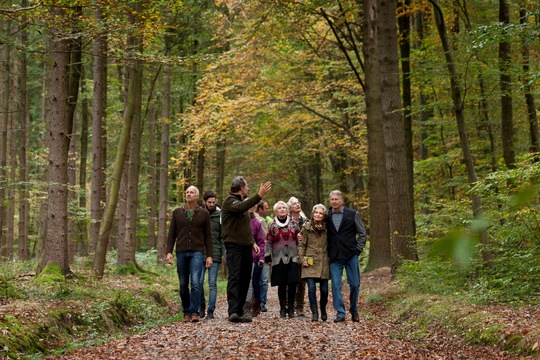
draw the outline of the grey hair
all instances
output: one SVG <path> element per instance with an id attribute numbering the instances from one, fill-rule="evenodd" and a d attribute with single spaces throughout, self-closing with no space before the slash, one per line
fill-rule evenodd
<path id="1" fill-rule="evenodd" d="M 244 185 L 245 187 L 247 183 L 244 177 L 240 176 L 238 176 L 234 178 L 232 182 L 230 191 L 233 193 L 239 192 Z"/>
<path id="2" fill-rule="evenodd" d="M 287 203 L 288 207 L 290 207 L 291 206 L 293 202 L 299 202 L 299 199 L 293 196 L 293 197 L 290 198 Z"/>
<path id="3" fill-rule="evenodd" d="M 197 196 L 199 195 L 199 189 L 195 186 L 191 185 L 193 186 L 189 186 L 186 190 L 186 191 L 190 189 L 194 189 Z"/>
<path id="4" fill-rule="evenodd" d="M 322 204 L 317 204 L 313 206 L 312 213 L 313 214 L 317 208 L 322 209 L 324 214 L 326 215 L 327 214 L 327 210 L 325 206 Z"/>
<path id="5" fill-rule="evenodd" d="M 343 193 L 339 190 L 334 190 L 330 192 L 329 197 L 331 197 L 333 195 L 337 195 L 342 199 L 340 200 L 344 200 L 344 198 Z"/>
<path id="6" fill-rule="evenodd" d="M 286 202 L 279 200 L 281 201 L 276 202 L 273 207 L 274 213 L 276 212 L 278 205 L 282 204 L 286 206 L 288 212 L 289 208 L 289 207 Z"/>

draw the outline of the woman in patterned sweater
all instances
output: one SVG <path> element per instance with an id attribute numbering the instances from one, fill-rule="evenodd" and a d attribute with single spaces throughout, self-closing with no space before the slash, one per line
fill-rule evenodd
<path id="1" fill-rule="evenodd" d="M 278 286 L 278 295 L 280 306 L 280 317 L 284 318 L 288 315 L 290 318 L 294 317 L 294 304 L 296 292 L 296 287 L 300 279 L 300 275 L 298 259 L 298 243 L 297 236 L 301 229 L 296 220 L 293 220 L 288 214 L 288 207 L 286 203 L 282 201 L 278 201 L 273 208 L 276 215 L 272 222 L 268 226 L 268 230 L 265 247 L 265 262 L 269 264 L 272 268 L 271 277 L 270 281 L 272 286 Z"/>

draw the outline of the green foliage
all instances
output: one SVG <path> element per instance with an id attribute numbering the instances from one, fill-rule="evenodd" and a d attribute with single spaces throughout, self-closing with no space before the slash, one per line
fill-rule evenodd
<path id="1" fill-rule="evenodd" d="M 64 275 L 62 269 L 59 265 L 52 263 L 48 263 L 45 267 L 41 272 L 36 279 L 36 283 L 40 285 L 45 285 L 50 284 L 48 285 L 59 283 L 64 281 Z"/>

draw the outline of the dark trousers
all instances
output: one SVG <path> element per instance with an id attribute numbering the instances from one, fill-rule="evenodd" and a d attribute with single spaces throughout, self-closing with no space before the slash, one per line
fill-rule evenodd
<path id="1" fill-rule="evenodd" d="M 251 279 L 252 263 L 253 265 L 252 254 L 252 246 L 246 246 L 228 243 L 225 244 L 226 252 L 226 258 L 228 270 L 227 296 L 228 306 L 228 315 L 235 313 L 242 316 L 245 310 L 243 310 Z"/>

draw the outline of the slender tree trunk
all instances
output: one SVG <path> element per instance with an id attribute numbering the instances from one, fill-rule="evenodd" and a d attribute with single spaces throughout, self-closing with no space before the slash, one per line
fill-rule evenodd
<path id="1" fill-rule="evenodd" d="M 369 258 L 367 266 L 367 270 L 391 265 L 391 250 L 388 200 L 387 173 L 385 163 L 385 156 L 384 137 L 382 123 L 383 114 L 382 110 L 381 75 L 379 60 L 379 40 L 378 15 L 376 7 L 372 2 L 364 1 L 364 45 L 365 83 L 367 122 L 368 152 L 368 164 L 369 176 L 368 180 L 369 204 L 369 226 L 370 230 L 369 245 Z"/>
<path id="2" fill-rule="evenodd" d="M 434 7 L 435 21 L 445 56 L 446 63 L 451 85 L 451 92 L 453 103 L 454 111 L 458 128 L 460 143 L 467 172 L 468 180 L 471 186 L 477 182 L 477 177 L 473 159 L 470 149 L 468 137 L 466 129 L 465 120 L 461 90 L 461 84 L 459 83 L 452 50 L 449 44 L 443 14 L 436 0 L 430 0 Z M 483 245 L 482 253 L 484 262 L 489 265 L 493 259 L 489 249 L 489 240 L 485 228 L 481 233 L 481 241 Z M 476 219 L 480 219 L 483 217 L 482 202 L 481 198 L 477 195 L 471 195 L 473 214 Z"/>
<path id="3" fill-rule="evenodd" d="M 43 256 L 41 257 L 37 272 L 40 273 L 47 265 L 52 264 L 59 266 L 64 274 L 69 273 L 67 226 L 68 221 L 67 206 L 68 202 L 67 181 L 68 152 L 70 128 L 68 101 L 69 91 L 69 66 L 71 47 L 69 40 L 57 37 L 53 33 L 50 44 L 51 53 L 48 65 L 48 85 L 45 96 L 48 102 L 46 116 L 48 138 L 47 143 L 49 148 L 47 229 Z M 65 11 L 59 7 L 50 11 L 61 17 L 65 15 Z"/>
<path id="4" fill-rule="evenodd" d="M 103 211 L 104 200 L 106 195 L 105 186 L 106 150 L 106 140 L 104 127 L 104 123 L 106 115 L 107 97 L 107 56 L 108 48 L 106 35 L 104 33 L 97 36 L 94 41 L 93 52 L 93 78 L 94 86 L 93 90 L 92 121 L 92 162 L 91 201 L 90 228 L 91 250 L 95 251 L 99 237 L 99 233 Z M 98 0 L 94 0 L 95 10 L 95 18 L 97 23 L 101 23 L 105 19 Z"/>
<path id="5" fill-rule="evenodd" d="M 408 183 L 410 187 L 409 192 L 414 195 L 414 161 L 412 119 L 412 102 L 411 67 L 410 57 L 411 53 L 410 33 L 411 29 L 410 20 L 411 16 L 409 15 L 411 0 L 400 0 L 398 4 L 400 8 L 399 10 L 400 14 L 398 18 L 398 23 L 400 38 L 399 44 L 402 79 L 402 90 L 403 116 L 405 143 Z M 408 200 L 410 201 L 409 208 L 414 209 L 414 196 L 410 196 Z"/>
<path id="6" fill-rule="evenodd" d="M 15 210 L 17 167 L 17 159 L 16 152 L 17 145 L 16 110 L 16 105 L 14 111 L 10 111 L 9 118 L 8 131 L 10 135 L 8 138 L 9 150 L 9 169 L 8 194 L 7 237 L 7 259 L 11 261 L 14 257 L 15 222 Z M 10 103 L 13 104 L 17 104 L 19 94 L 18 83 L 15 78 L 10 72 Z M 18 61 L 14 60 L 13 63 L 13 74 L 18 74 Z M 10 63 L 11 61 L 11 51 L 10 53 Z"/>
<path id="7" fill-rule="evenodd" d="M 69 140 L 68 161 L 68 198 L 69 208 L 74 208 L 78 202 L 78 191 L 76 190 L 77 174 L 77 144 L 78 140 L 76 119 L 72 119 L 71 124 L 72 128 L 70 132 Z M 74 217 L 68 216 L 68 260 L 70 265 L 73 264 L 75 255 L 75 245 L 78 241 L 76 230 L 76 224 L 74 220 Z M 75 117 L 75 111 L 69 114 Z"/>
<path id="8" fill-rule="evenodd" d="M 3 199 L 0 202 L 0 261 L 7 260 L 7 235 L 8 211 L 9 206 L 6 200 L 8 195 L 8 181 L 7 170 L 8 148 L 8 130 L 10 107 L 9 95 L 10 81 L 10 47 L 8 43 L 3 43 L 0 47 L 0 85 L 1 89 L 0 110 L 0 199 Z M 9 34 L 11 29 L 9 20 L 0 21 L 1 28 L 4 34 Z"/>
<path id="9" fill-rule="evenodd" d="M 160 137 L 160 153 L 159 176 L 159 209 L 158 216 L 157 263 L 164 263 L 166 255 L 167 208 L 168 190 L 168 171 L 169 145 L 170 141 L 169 136 L 170 108 L 171 95 L 170 68 L 167 64 L 164 68 L 163 81 L 162 110 L 162 115 L 160 121 L 161 136 Z"/>
<path id="10" fill-rule="evenodd" d="M 18 255 L 19 259 L 23 261 L 28 259 L 29 251 L 28 231 L 29 223 L 29 208 L 28 204 L 29 198 L 29 192 L 27 186 L 28 179 L 27 158 L 27 152 L 29 141 L 28 133 L 29 126 L 28 105 L 27 82 L 27 60 L 25 51 L 20 51 L 20 98 L 19 125 L 20 129 L 19 146 L 19 219 L 18 226 L 19 240 Z M 20 29 L 22 46 L 25 47 L 28 45 L 28 38 L 25 23 Z M 23 0 L 22 5 L 25 8 L 28 4 L 28 0 Z"/>
<path id="11" fill-rule="evenodd" d="M 205 148 L 203 143 L 197 154 L 197 186 L 200 192 L 204 191 L 204 179 L 205 157 Z"/>
<path id="12" fill-rule="evenodd" d="M 124 164 L 129 145 L 131 130 L 137 106 L 135 93 L 140 90 L 139 84 L 141 80 L 142 72 L 140 61 L 135 61 L 131 69 L 127 100 L 128 99 L 120 140 L 118 146 L 110 183 L 111 188 L 108 197 L 99 233 L 99 240 L 97 245 L 93 268 L 95 273 L 98 277 L 102 277 L 104 272 L 106 254 L 115 213 L 118 203 L 122 175 L 124 168 Z"/>
<path id="13" fill-rule="evenodd" d="M 133 97 L 133 99 L 128 99 L 128 104 L 133 103 L 134 109 L 133 122 L 131 130 L 129 161 L 127 170 L 128 176 L 128 180 L 126 204 L 127 206 L 124 238 L 119 238 L 119 242 L 124 240 L 124 248 L 125 252 L 121 258 L 119 251 L 118 265 L 124 265 L 133 264 L 137 265 L 135 257 L 135 252 L 137 247 L 136 238 L 139 183 L 140 146 L 141 136 L 141 127 L 142 81 L 142 62 L 136 59 L 130 73 L 137 72 L 134 90 L 128 95 Z M 135 46 L 142 54 L 142 42 L 140 38 L 134 39 Z"/>
<path id="14" fill-rule="evenodd" d="M 522 53 L 523 88 L 526 102 L 529 125 L 530 141 L 530 151 L 534 153 L 540 152 L 540 144 L 538 123 L 536 110 L 535 99 L 532 89 L 531 83 L 530 64 L 530 53 L 527 34 L 524 30 L 521 41 Z M 527 25 L 527 18 L 528 12 L 523 1 L 520 10 L 520 25 Z"/>
<path id="15" fill-rule="evenodd" d="M 511 49 L 510 42 L 505 39 L 499 43 L 499 62 L 500 78 L 501 100 L 501 130 L 503 150 L 503 158 L 508 169 L 514 168 L 515 164 L 514 128 L 513 123 L 513 108 L 511 78 L 510 72 L 511 60 Z M 508 0 L 499 0 L 499 22 L 507 26 L 510 21 Z M 505 29 L 502 33 L 506 33 Z"/>
<path id="16" fill-rule="evenodd" d="M 217 166 L 216 189 L 216 194 L 220 202 L 224 199 L 224 187 L 225 167 L 226 145 L 226 135 L 224 132 L 217 135 L 216 146 L 216 162 Z"/>
<path id="17" fill-rule="evenodd" d="M 158 167 L 156 163 L 156 111 L 154 102 L 151 103 L 149 113 L 149 144 L 148 148 L 149 156 L 148 165 L 149 173 L 148 206 L 148 248 L 153 249 L 157 247 L 156 230 L 156 216 L 157 212 L 156 207 L 157 179 L 158 173 L 157 169 Z"/>
<path id="18" fill-rule="evenodd" d="M 81 104 L 81 119 L 80 148 L 79 181 L 79 207 L 80 211 L 86 214 L 87 203 L 86 188 L 87 168 L 88 146 L 88 133 L 89 119 L 88 98 L 84 95 L 87 91 L 86 86 L 85 72 L 83 67 L 81 67 L 81 91 L 83 94 L 83 98 Z M 77 250 L 77 252 L 84 256 L 88 254 L 88 229 L 86 215 L 86 216 L 78 221 L 78 237 L 80 241 Z"/>

